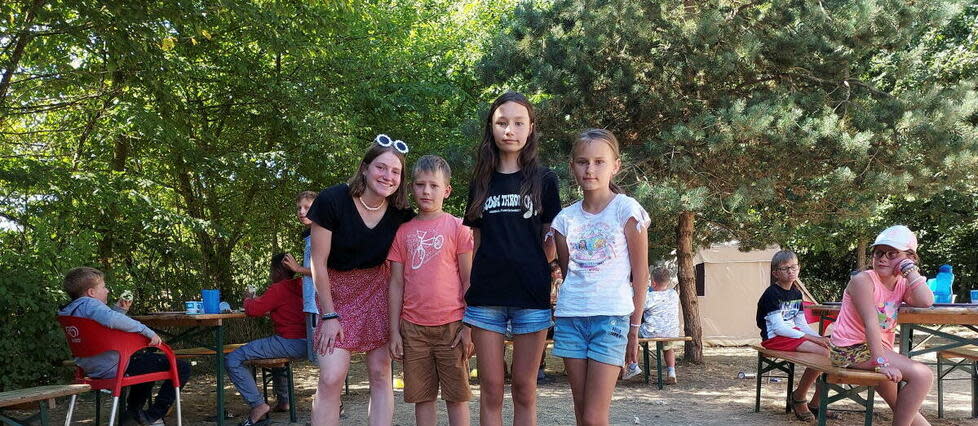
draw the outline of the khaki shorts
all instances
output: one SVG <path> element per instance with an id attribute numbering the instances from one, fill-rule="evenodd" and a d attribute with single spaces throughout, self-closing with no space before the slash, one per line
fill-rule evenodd
<path id="1" fill-rule="evenodd" d="M 667 342 L 663 342 L 663 351 L 665 351 L 677 349 L 684 349 L 684 341 L 665 341 Z"/>
<path id="2" fill-rule="evenodd" d="M 468 358 L 464 356 L 464 347 L 460 344 L 451 349 L 451 344 L 463 326 L 461 320 L 439 326 L 421 326 L 402 320 L 400 330 L 403 341 L 404 401 L 408 403 L 435 401 L 440 386 L 442 399 L 449 402 L 462 402 L 469 401 L 472 395 L 469 386 Z"/>

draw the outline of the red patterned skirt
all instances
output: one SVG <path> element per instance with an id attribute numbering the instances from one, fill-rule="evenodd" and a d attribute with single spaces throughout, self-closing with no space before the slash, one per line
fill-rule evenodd
<path id="1" fill-rule="evenodd" d="M 367 352 L 386 344 L 389 339 L 389 304 L 388 297 L 390 270 L 386 263 L 373 268 L 342 271 L 328 269 L 333 306 L 339 315 L 343 333 L 343 339 L 338 341 L 335 347 L 352 352 Z M 315 350 L 322 355 L 326 354 L 327 342 L 323 335 L 323 324 L 320 320 L 315 331 Z M 319 312 L 328 312 L 320 305 Z"/>

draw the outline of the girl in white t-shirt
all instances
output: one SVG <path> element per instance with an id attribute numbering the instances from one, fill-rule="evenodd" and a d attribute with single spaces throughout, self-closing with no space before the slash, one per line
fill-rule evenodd
<path id="1" fill-rule="evenodd" d="M 617 138 L 608 130 L 590 129 L 580 134 L 573 145 L 570 167 L 573 175 L 583 191 L 583 199 L 562 210 L 553 221 L 559 262 L 565 278 L 557 300 L 554 355 L 563 357 L 573 396 L 577 424 L 608 424 L 612 393 L 622 366 L 627 362 L 636 362 L 638 352 L 638 335 L 648 284 L 647 231 L 650 221 L 648 214 L 637 201 L 623 194 L 612 180 L 621 168 Z"/>

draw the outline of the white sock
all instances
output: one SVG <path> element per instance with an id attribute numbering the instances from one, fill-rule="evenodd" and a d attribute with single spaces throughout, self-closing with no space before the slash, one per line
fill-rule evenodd
<path id="1" fill-rule="evenodd" d="M 666 367 L 667 375 L 673 377 L 675 377 L 676 376 L 675 367 Z"/>

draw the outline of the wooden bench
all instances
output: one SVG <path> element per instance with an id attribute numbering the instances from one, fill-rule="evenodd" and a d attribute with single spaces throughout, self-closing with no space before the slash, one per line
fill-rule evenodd
<path id="1" fill-rule="evenodd" d="M 90 384 L 71 384 L 69 385 L 51 385 L 8 391 L 0 393 L 0 412 L 4 409 L 20 409 L 37 402 L 40 409 L 39 413 L 24 419 L 16 419 L 0 414 L 0 422 L 12 425 L 30 424 L 39 418 L 41 425 L 45 426 L 49 424 L 48 413 L 48 408 L 56 398 L 84 393 L 91 390 Z M 74 408 L 69 407 L 69 412 Z"/>
<path id="2" fill-rule="evenodd" d="M 643 350 L 644 370 L 643 372 L 646 385 L 650 382 L 650 355 L 651 357 L 650 343 L 655 343 L 656 350 L 654 356 L 656 360 L 657 368 L 657 386 L 659 390 L 663 389 L 663 368 L 662 359 L 664 348 L 664 344 L 668 342 L 680 342 L 691 341 L 693 337 L 685 336 L 680 337 L 658 338 L 639 338 L 638 341 Z M 546 339 L 544 345 L 551 345 L 555 342 L 551 339 Z M 505 340 L 505 345 L 512 345 L 512 340 Z"/>
<path id="3" fill-rule="evenodd" d="M 947 379 L 945 378 L 948 374 L 956 370 L 962 370 L 969 373 L 971 382 L 972 406 L 971 414 L 972 418 L 978 417 L 978 399 L 975 398 L 978 393 L 978 348 L 971 346 L 942 350 L 937 352 L 938 384 L 938 417 L 943 419 L 944 415 L 943 381 L 948 380 L 960 380 L 969 378 Z"/>
<path id="4" fill-rule="evenodd" d="M 297 419 L 294 388 L 293 373 L 291 366 L 292 359 L 286 358 L 265 358 L 263 359 L 253 359 L 244 361 L 244 364 L 250 366 L 257 383 L 257 371 L 261 371 L 262 389 L 264 397 L 265 403 L 268 404 L 268 384 L 275 378 L 271 369 L 284 368 L 286 373 L 288 391 L 290 422 L 296 423 Z"/>
<path id="5" fill-rule="evenodd" d="M 822 372 L 816 382 L 816 390 L 819 394 L 818 426 L 826 425 L 826 414 L 828 405 L 839 400 L 849 399 L 865 407 L 864 425 L 871 425 L 873 420 L 873 408 L 875 389 L 877 385 L 888 380 L 885 375 L 871 371 L 836 367 L 832 366 L 828 358 L 817 354 L 809 353 L 769 350 L 759 346 L 752 346 L 758 353 L 758 366 L 756 378 L 755 413 L 760 411 L 760 395 L 764 374 L 776 370 L 786 373 L 788 378 L 786 394 L 786 413 L 791 411 L 794 369 L 796 364 Z M 860 395 L 864 390 L 868 393 L 864 400 Z M 835 395 L 829 396 L 829 390 L 835 391 Z"/>

